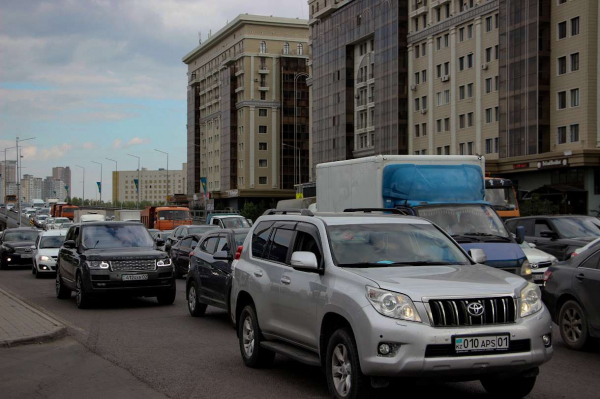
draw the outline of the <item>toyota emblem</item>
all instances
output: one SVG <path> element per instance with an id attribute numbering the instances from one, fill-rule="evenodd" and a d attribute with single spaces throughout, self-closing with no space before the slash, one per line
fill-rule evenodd
<path id="1" fill-rule="evenodd" d="M 481 304 L 477 302 L 473 302 L 468 305 L 467 310 L 469 314 L 470 315 L 474 317 L 478 317 L 483 315 L 484 311 L 484 306 Z"/>

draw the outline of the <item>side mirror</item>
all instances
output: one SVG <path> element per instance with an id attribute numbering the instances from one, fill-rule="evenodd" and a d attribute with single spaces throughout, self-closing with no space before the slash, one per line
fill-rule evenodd
<path id="1" fill-rule="evenodd" d="M 557 233 L 554 232 L 549 230 L 545 230 L 540 232 L 540 236 L 544 238 L 549 238 L 553 240 L 558 238 L 558 237 Z"/>
<path id="2" fill-rule="evenodd" d="M 483 249 L 481 249 L 474 248 L 469 250 L 469 254 L 474 262 L 480 264 L 485 264 L 486 261 L 487 263 L 487 257 Z"/>
<path id="3" fill-rule="evenodd" d="M 74 240 L 68 240 L 64 242 L 63 245 L 66 248 L 72 249 L 76 248 L 76 244 Z"/>
<path id="4" fill-rule="evenodd" d="M 252 225 L 253 227 L 253 221 L 251 219 L 247 219 L 247 220 L 251 227 Z"/>
<path id="5" fill-rule="evenodd" d="M 228 261 L 233 260 L 233 257 L 226 251 L 217 251 L 213 256 L 214 259 L 217 260 L 224 260 Z"/>
<path id="6" fill-rule="evenodd" d="M 532 248 L 536 248 L 536 244 L 532 243 L 528 243 L 529 247 Z"/>
<path id="7" fill-rule="evenodd" d="M 516 241 L 518 244 L 522 244 L 524 242 L 525 238 L 525 227 L 523 226 L 518 226 L 516 229 Z"/>
<path id="8" fill-rule="evenodd" d="M 295 269 L 304 270 L 318 270 L 318 264 L 317 259 L 314 253 L 310 252 L 300 251 L 292 253 L 291 264 Z"/>
<path id="9" fill-rule="evenodd" d="M 166 243 L 165 242 L 162 238 L 157 238 L 155 241 L 156 245 L 158 246 L 162 246 Z"/>

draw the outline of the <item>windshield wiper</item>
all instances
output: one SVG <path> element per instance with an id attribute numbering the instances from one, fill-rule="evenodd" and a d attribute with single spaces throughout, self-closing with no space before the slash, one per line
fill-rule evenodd
<path id="1" fill-rule="evenodd" d="M 414 261 L 410 262 L 395 262 L 387 265 L 390 266 L 423 266 L 436 265 L 440 266 L 449 265 L 465 265 L 464 263 L 458 262 L 436 261 Z"/>
<path id="2" fill-rule="evenodd" d="M 491 234 L 487 233 L 468 233 L 464 235 L 467 236 L 471 236 L 484 237 L 488 237 L 496 239 L 501 239 L 505 241 L 509 241 L 510 243 L 511 239 L 510 238 L 498 235 Z"/>
<path id="3" fill-rule="evenodd" d="M 480 242 L 481 240 L 474 237 L 461 234 L 459 235 L 452 235 L 450 236 L 458 242 Z"/>

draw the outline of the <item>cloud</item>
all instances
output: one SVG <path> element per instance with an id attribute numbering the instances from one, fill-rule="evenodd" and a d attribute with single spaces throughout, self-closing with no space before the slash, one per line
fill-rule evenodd
<path id="1" fill-rule="evenodd" d="M 30 161 L 39 161 L 54 160 L 63 158 L 67 153 L 73 149 L 73 145 L 67 143 L 63 143 L 62 145 L 53 146 L 49 148 L 39 148 L 36 146 L 25 146 L 21 152 L 23 159 L 26 159 Z"/>
<path id="2" fill-rule="evenodd" d="M 112 149 L 116 149 L 121 148 L 122 144 L 122 140 L 120 139 L 115 139 L 111 147 Z"/>
<path id="3" fill-rule="evenodd" d="M 148 139 L 143 139 L 139 137 L 136 136 L 130 140 L 125 144 L 124 148 L 128 148 L 133 146 L 145 144 L 150 142 L 150 140 Z"/>
<path id="4" fill-rule="evenodd" d="M 92 142 L 85 142 L 80 146 L 84 149 L 89 150 L 97 148 L 96 144 Z"/>

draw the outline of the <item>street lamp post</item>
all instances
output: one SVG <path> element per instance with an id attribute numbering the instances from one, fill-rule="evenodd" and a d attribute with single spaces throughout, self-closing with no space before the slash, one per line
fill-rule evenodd
<path id="1" fill-rule="evenodd" d="M 140 206 L 140 194 L 141 190 L 140 171 L 140 162 L 141 158 L 137 156 L 131 154 L 127 154 L 128 156 L 133 157 L 138 159 L 138 180 L 137 191 L 138 197 L 137 206 L 138 210 Z"/>
<path id="2" fill-rule="evenodd" d="M 166 152 L 156 149 L 154 150 L 167 156 L 167 166 L 166 170 L 167 180 L 167 200 L 169 196 L 169 154 Z"/>
<path id="3" fill-rule="evenodd" d="M 118 164 L 116 160 L 108 158 L 106 158 L 106 159 L 115 163 L 115 174 L 119 175 L 118 174 Z M 113 181 L 113 187 L 114 185 L 114 179 L 112 179 Z M 122 200 L 121 202 L 121 210 L 122 208 Z M 114 196 L 114 191 L 113 192 L 113 198 Z M 113 189 L 114 190 L 114 186 Z M 118 193 L 118 190 L 117 191 Z M 118 202 L 118 199 L 117 200 Z M 114 204 L 113 205 L 114 207 Z"/>
<path id="4" fill-rule="evenodd" d="M 6 153 L 9 149 L 13 149 L 17 147 L 8 147 L 1 151 L 4 152 L 4 161 L 3 176 L 4 180 L 3 183 L 4 198 L 4 202 L 6 201 L 7 189 L 7 180 L 8 176 L 7 171 L 7 158 Z M 5 203 L 5 216 L 7 216 L 8 208 L 6 205 L 9 205 Z"/>
<path id="5" fill-rule="evenodd" d="M 298 78 L 302 77 L 309 78 L 309 74 L 302 72 L 298 72 L 300 73 L 295 73 L 294 80 L 294 146 L 298 146 L 297 133 L 297 124 L 296 120 L 297 116 L 297 82 Z M 301 152 L 299 149 L 298 158 L 298 184 L 300 184 L 302 179 L 301 174 Z M 296 169 L 296 163 L 293 168 Z"/>
<path id="6" fill-rule="evenodd" d="M 83 171 L 83 179 L 82 196 L 82 206 L 85 206 L 85 168 L 81 166 L 77 165 L 74 166 L 81 168 Z"/>
<path id="7" fill-rule="evenodd" d="M 101 172 L 100 181 L 99 193 L 100 201 L 100 206 L 102 206 L 102 185 L 103 187 L 102 176 L 103 178 L 102 169 L 103 165 L 101 163 L 94 161 L 90 161 L 93 163 L 100 165 Z"/>
<path id="8" fill-rule="evenodd" d="M 35 139 L 35 137 L 24 139 L 19 139 L 19 137 L 16 137 L 16 141 L 17 161 L 17 182 L 18 204 L 18 209 L 19 219 L 18 217 L 19 224 L 19 228 L 21 225 L 21 205 L 20 178 L 20 168 L 19 163 L 20 165 L 20 162 L 22 167 L 22 163 L 20 160 L 21 157 L 19 151 L 19 142 L 21 142 Z"/>

